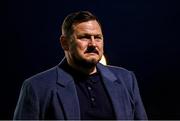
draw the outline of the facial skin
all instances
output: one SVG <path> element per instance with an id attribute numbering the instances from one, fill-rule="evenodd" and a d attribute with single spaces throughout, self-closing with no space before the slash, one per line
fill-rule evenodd
<path id="1" fill-rule="evenodd" d="M 86 73 L 90 74 L 96 72 L 96 65 L 100 60 L 103 54 L 103 36 L 101 28 L 97 21 L 93 20 L 90 20 L 90 21 L 79 23 L 73 25 L 73 29 L 74 31 L 71 37 L 71 40 L 67 40 L 61 36 L 61 44 L 63 48 L 65 51 L 65 55 L 69 64 L 70 65 L 75 68 Z"/>

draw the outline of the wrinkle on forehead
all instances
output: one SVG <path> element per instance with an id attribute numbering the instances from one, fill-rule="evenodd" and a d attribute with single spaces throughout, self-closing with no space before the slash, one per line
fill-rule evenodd
<path id="1" fill-rule="evenodd" d="M 99 24 L 96 20 L 91 20 L 93 21 L 89 21 L 75 24 L 74 26 L 73 24 L 73 27 L 75 34 L 84 34 L 97 35 L 101 35 L 102 37 L 102 32 L 101 28 Z"/>

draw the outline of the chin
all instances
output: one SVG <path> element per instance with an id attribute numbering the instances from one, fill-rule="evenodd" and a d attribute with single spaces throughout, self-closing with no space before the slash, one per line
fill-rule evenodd
<path id="1" fill-rule="evenodd" d="M 91 60 L 87 60 L 87 63 L 93 64 L 97 64 L 99 61 L 96 59 L 89 59 Z"/>
<path id="2" fill-rule="evenodd" d="M 78 65 L 81 66 L 85 67 L 86 68 L 91 68 L 95 66 L 96 66 L 96 65 L 99 61 L 99 60 L 95 58 L 90 58 L 92 59 L 83 59 L 80 61 L 78 61 Z"/>
<path id="3" fill-rule="evenodd" d="M 72 57 L 73 57 L 74 62 L 77 66 L 81 66 L 85 68 L 93 68 L 91 67 L 97 66 L 95 65 L 99 62 L 100 58 L 97 56 L 88 56 L 84 57 L 86 56 L 82 57 L 84 56 L 79 57 L 81 56 L 77 57 L 73 55 Z"/>
<path id="4" fill-rule="evenodd" d="M 85 59 L 85 60 L 90 63 L 95 63 L 95 64 L 99 62 L 100 58 L 96 57 L 92 57 Z"/>

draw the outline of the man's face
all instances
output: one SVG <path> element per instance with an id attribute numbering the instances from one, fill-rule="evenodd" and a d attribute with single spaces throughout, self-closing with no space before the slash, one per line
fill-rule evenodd
<path id="1" fill-rule="evenodd" d="M 86 67 L 93 66 L 94 66 L 98 63 L 101 58 L 103 54 L 103 37 L 101 28 L 97 21 L 93 20 L 85 22 L 84 22 L 73 25 L 73 29 L 74 31 L 71 37 L 71 40 L 69 46 L 69 56 L 71 61 L 77 65 L 82 65 Z"/>

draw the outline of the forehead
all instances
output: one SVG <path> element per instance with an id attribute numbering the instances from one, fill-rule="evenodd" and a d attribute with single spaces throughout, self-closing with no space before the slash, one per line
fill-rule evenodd
<path id="1" fill-rule="evenodd" d="M 96 20 L 90 20 L 90 21 L 78 23 L 74 25 L 73 24 L 73 29 L 75 34 L 102 34 L 102 32 L 101 28 L 99 24 Z"/>

